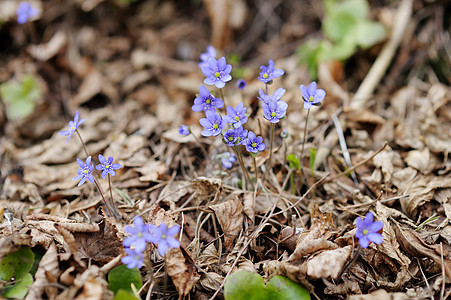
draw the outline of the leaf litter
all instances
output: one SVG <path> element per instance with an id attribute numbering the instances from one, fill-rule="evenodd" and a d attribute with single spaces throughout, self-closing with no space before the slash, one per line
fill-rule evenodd
<path id="1" fill-rule="evenodd" d="M 167 261 L 157 255 L 153 246 L 146 247 L 145 256 L 156 264 L 141 268 L 142 279 L 149 281 L 138 291 L 142 298 L 159 296 L 168 275 L 167 296 L 174 298 L 199 298 L 222 297 L 224 282 L 229 274 L 238 270 L 256 272 L 268 279 L 276 275 L 283 275 L 303 285 L 316 299 L 444 299 L 451 295 L 451 225 L 451 184 L 449 155 L 451 151 L 451 90 L 442 70 L 429 63 L 450 46 L 449 39 L 434 39 L 434 35 L 442 36 L 440 14 L 432 14 L 428 3 L 417 3 L 413 19 L 424 13 L 423 27 L 412 23 L 413 34 L 406 35 L 387 75 L 394 82 L 381 82 L 370 101 L 353 106 L 353 94 L 365 78 L 377 49 L 356 54 L 347 65 L 337 62 L 319 65 L 319 82 L 329 95 L 322 108 L 311 113 L 302 170 L 287 170 L 286 154 L 300 152 L 305 115 L 300 112 L 299 84 L 309 82 L 306 70 L 298 64 L 294 49 L 308 33 L 320 29 L 310 21 L 310 3 L 267 1 L 260 9 L 245 1 L 205 1 L 203 6 L 166 1 L 142 1 L 117 8 L 124 15 L 103 15 L 113 1 L 74 1 L 75 10 L 52 0 L 47 2 L 35 1 L 41 12 L 33 32 L 26 32 L 15 23 L 10 1 L 0 2 L 0 9 L 11 24 L 0 28 L 1 33 L 13 37 L 15 44 L 2 51 L 5 68 L 0 73 L 1 81 L 7 81 L 31 73 L 35 75 L 43 93 L 31 115 L 22 120 L 7 121 L 3 105 L 0 109 L 1 218 L 0 231 L 0 259 L 22 246 L 45 249 L 26 299 L 112 299 L 105 275 L 121 261 L 126 227 L 137 214 L 152 224 L 181 225 L 181 247 L 169 250 Z M 234 46 L 243 59 L 243 73 L 249 84 L 244 92 L 229 90 L 227 96 L 235 107 L 240 100 L 252 102 L 258 90 L 258 66 L 273 58 L 288 72 L 273 86 L 287 88 L 288 117 L 282 122 L 291 134 L 287 140 L 275 139 L 274 164 L 264 184 L 267 192 L 239 189 L 240 169 L 217 175 L 216 157 L 223 145 L 212 139 L 195 139 L 200 135 L 199 114 L 191 111 L 192 102 L 204 78 L 197 68 L 198 55 L 210 42 L 218 48 L 233 52 Z M 85 157 L 82 147 L 75 141 L 68 142 L 57 133 L 78 109 L 86 121 L 79 130 L 91 153 L 112 156 L 124 167 L 113 180 L 113 194 L 121 216 L 119 220 L 106 215 L 100 207 L 103 201 L 92 186 L 77 187 L 72 179 L 77 167 L 74 159 Z M 354 220 L 370 211 L 384 224 L 381 244 L 358 250 Z M 375 6 L 370 7 L 375 14 L 396 13 L 397 5 Z M 61 16 L 87 21 L 90 13 L 96 17 L 82 26 L 76 22 L 63 23 Z M 176 129 L 183 123 L 188 124 L 193 134 L 182 138 Z M 257 157 L 257 165 L 265 170 L 269 151 Z M 317 154 L 311 171 L 308 160 L 313 147 Z M 285 188 L 292 173 L 296 191 Z M 267 129 L 254 121 L 262 136 L 268 136 Z M 192 18 L 180 13 L 182 8 L 198 17 Z M 336 116 L 342 128 L 334 126 L 331 115 Z M 155 282 L 150 282 L 149 268 L 153 269 Z M 346 148 L 339 144 L 340 135 L 345 138 Z M 108 190 L 108 184 L 101 183 L 102 190 Z M 288 19 L 283 16 L 291 9 Z"/>

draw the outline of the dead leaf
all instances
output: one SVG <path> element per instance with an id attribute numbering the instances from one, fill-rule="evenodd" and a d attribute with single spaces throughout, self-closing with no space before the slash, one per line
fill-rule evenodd
<path id="1" fill-rule="evenodd" d="M 142 167 L 136 168 L 136 172 L 137 171 L 143 175 L 139 177 L 140 181 L 144 182 L 155 181 L 159 179 L 160 179 L 161 175 L 166 174 L 167 174 L 167 168 L 163 162 L 159 161 L 152 160 L 148 160 L 146 164 Z"/>
<path id="2" fill-rule="evenodd" d="M 166 266 L 168 274 L 171 278 L 179 294 L 180 299 L 184 297 L 189 294 L 189 293 L 200 278 L 200 275 L 196 271 L 194 265 L 189 262 L 193 262 L 192 258 L 190 258 L 188 253 L 179 248 L 173 248 L 168 250 L 166 257 Z"/>
<path id="3" fill-rule="evenodd" d="M 425 174 L 429 167 L 430 155 L 429 149 L 425 147 L 422 151 L 418 150 L 414 150 L 410 151 L 405 159 L 406 163 L 411 167 L 416 169 Z"/>
<path id="4" fill-rule="evenodd" d="M 345 247 L 332 250 L 325 251 L 307 260 L 307 274 L 311 277 L 315 279 L 322 278 L 329 278 L 336 279 L 350 255 L 352 247 L 351 245 Z"/>
<path id="5" fill-rule="evenodd" d="M 30 45 L 27 49 L 31 56 L 36 59 L 42 61 L 46 61 L 53 57 L 60 52 L 62 48 L 66 45 L 67 41 L 66 34 L 62 31 L 57 31 L 52 37 L 48 43 L 36 45 Z"/>
<path id="6" fill-rule="evenodd" d="M 407 294 L 399 292 L 395 293 L 390 293 L 382 289 L 378 289 L 380 290 L 375 291 L 370 294 L 366 295 L 352 295 L 347 299 L 352 300 L 410 300 L 415 298 L 413 298 L 408 296 Z"/>
<path id="7" fill-rule="evenodd" d="M 316 252 L 322 250 L 330 250 L 337 249 L 338 245 L 325 239 L 324 235 L 319 227 L 315 227 L 310 231 L 300 235 L 296 243 L 296 247 L 294 251 L 289 258 L 288 261 L 295 261 L 299 260 L 308 255 Z"/>
<path id="8" fill-rule="evenodd" d="M 208 207 L 213 210 L 224 233 L 224 245 L 226 249 L 230 249 L 233 242 L 243 228 L 243 222 L 244 218 L 243 211 L 243 204 L 239 198 L 235 197 L 234 199 L 215 205 Z"/>

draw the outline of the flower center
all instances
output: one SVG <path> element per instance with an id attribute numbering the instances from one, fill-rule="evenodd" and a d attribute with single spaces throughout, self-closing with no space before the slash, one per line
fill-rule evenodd
<path id="1" fill-rule="evenodd" d="M 258 147 L 257 146 L 257 143 L 254 142 L 250 145 L 254 148 Z"/>
<path id="2" fill-rule="evenodd" d="M 162 234 L 161 237 L 161 239 L 166 239 L 166 234 Z"/>
<path id="3" fill-rule="evenodd" d="M 70 129 L 71 131 L 75 131 L 76 127 L 75 129 L 75 126 L 71 126 Z"/>
<path id="4" fill-rule="evenodd" d="M 219 73 L 221 72 L 215 72 L 214 75 L 216 78 L 219 78 L 221 74 Z"/>
<path id="5" fill-rule="evenodd" d="M 239 115 L 238 117 L 237 115 L 234 119 L 237 121 L 241 120 L 240 119 Z"/>
<path id="6" fill-rule="evenodd" d="M 219 127 L 219 125 L 218 124 L 214 124 L 213 127 L 213 129 L 218 129 Z"/>
<path id="7" fill-rule="evenodd" d="M 86 168 L 83 172 L 83 173 L 88 174 L 89 172 Z"/>
<path id="8" fill-rule="evenodd" d="M 366 229 L 365 229 L 361 232 L 365 235 L 366 235 L 370 232 Z"/>
<path id="9" fill-rule="evenodd" d="M 209 98 L 207 98 L 205 102 L 207 104 L 211 104 L 211 99 Z"/>
<path id="10" fill-rule="evenodd" d="M 264 75 L 263 73 L 263 78 L 266 79 L 270 76 L 266 73 Z"/>
<path id="11" fill-rule="evenodd" d="M 313 102 L 314 101 L 314 97 L 312 96 L 311 95 L 308 99 L 309 102 Z"/>
<path id="12" fill-rule="evenodd" d="M 233 141 L 234 137 L 233 139 L 233 136 L 229 136 L 228 139 L 229 141 Z"/>
<path id="13" fill-rule="evenodd" d="M 111 166 L 107 163 L 106 165 L 105 163 L 105 169 L 109 169 L 110 167 Z"/>
<path id="14" fill-rule="evenodd" d="M 276 115 L 275 111 L 274 113 L 273 111 L 271 114 L 271 117 L 275 117 Z"/>
<path id="15" fill-rule="evenodd" d="M 143 236 L 143 233 L 140 232 L 136 235 L 140 238 Z"/>

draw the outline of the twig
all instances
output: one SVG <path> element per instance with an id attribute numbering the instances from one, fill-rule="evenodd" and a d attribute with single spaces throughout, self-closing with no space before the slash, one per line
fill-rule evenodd
<path id="1" fill-rule="evenodd" d="M 445 266 L 443 253 L 443 249 L 442 242 L 440 242 L 441 260 L 442 277 L 443 275 L 442 287 L 440 295 L 440 300 L 442 300 L 444 299 L 445 287 L 446 281 Z"/>
<path id="2" fill-rule="evenodd" d="M 412 0 L 403 0 L 400 5 L 394 18 L 395 19 L 393 30 L 389 40 L 385 45 L 362 83 L 353 98 L 350 105 L 351 109 L 356 110 L 363 108 L 379 83 L 384 75 L 398 47 L 402 40 L 408 23 L 412 13 Z"/>

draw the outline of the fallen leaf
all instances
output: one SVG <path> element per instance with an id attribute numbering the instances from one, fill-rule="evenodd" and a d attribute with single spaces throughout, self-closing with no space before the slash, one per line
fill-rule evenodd
<path id="1" fill-rule="evenodd" d="M 224 233 L 224 245 L 226 249 L 230 249 L 234 240 L 243 229 L 243 222 L 244 218 L 243 211 L 243 204 L 239 198 L 235 197 L 234 199 L 215 205 L 208 207 L 213 210 Z"/>
<path id="2" fill-rule="evenodd" d="M 322 278 L 329 278 L 336 279 L 350 255 L 351 253 L 352 246 L 346 246 L 346 247 L 322 252 L 314 257 L 307 260 L 307 274 L 311 277 L 315 279 Z"/>
<path id="3" fill-rule="evenodd" d="M 424 148 L 421 152 L 420 150 L 415 150 L 409 151 L 407 156 L 405 159 L 407 165 L 418 170 L 424 174 L 425 174 L 429 167 L 430 155 L 428 148 Z"/>

